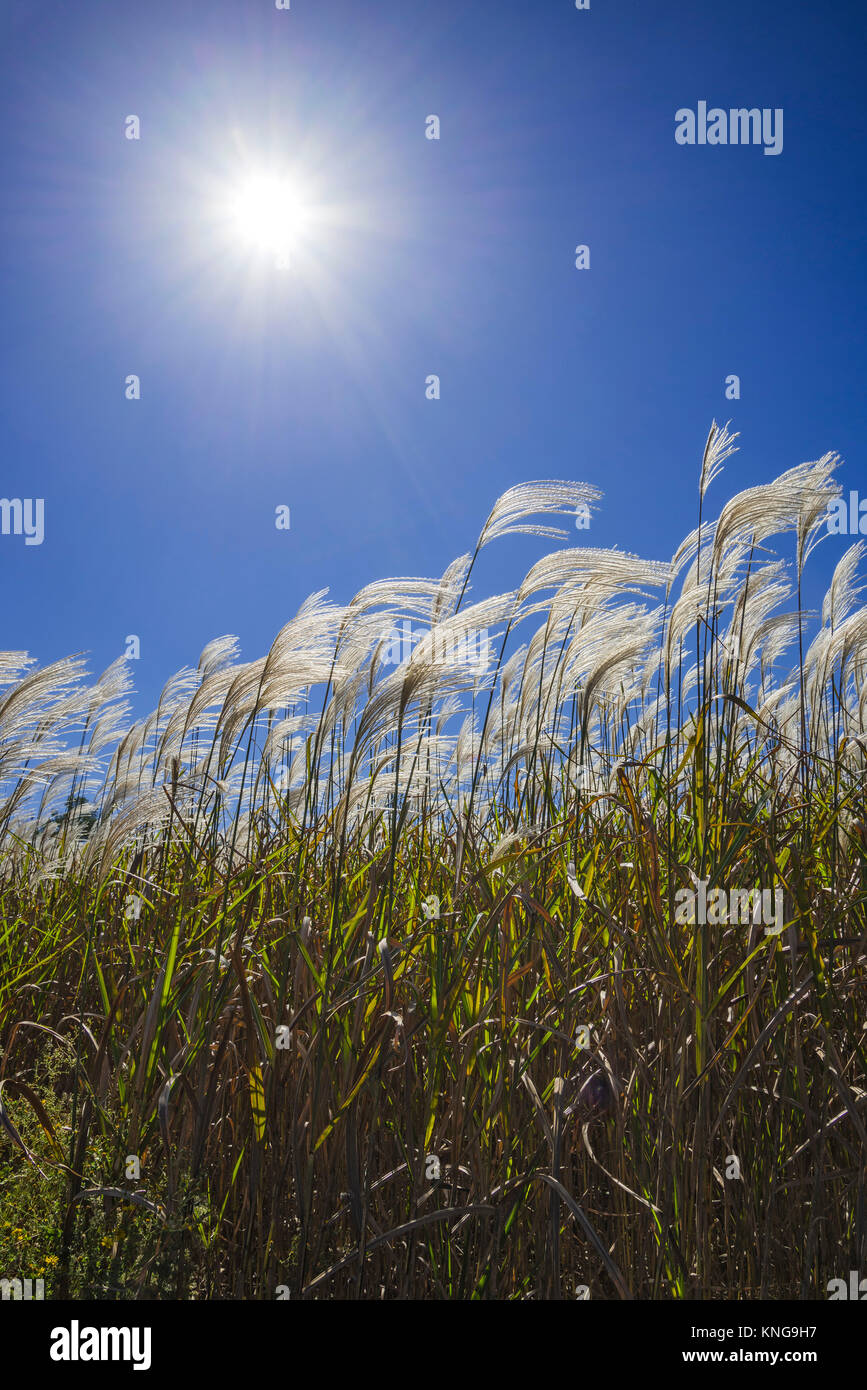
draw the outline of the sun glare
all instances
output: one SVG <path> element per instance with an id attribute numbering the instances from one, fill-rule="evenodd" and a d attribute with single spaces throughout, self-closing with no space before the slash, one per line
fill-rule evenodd
<path id="1" fill-rule="evenodd" d="M 231 203 L 231 217 L 240 240 L 248 246 L 269 254 L 289 254 L 298 244 L 309 224 L 310 209 L 302 189 L 290 179 L 271 175 L 258 175 L 249 179 L 239 187 Z"/>

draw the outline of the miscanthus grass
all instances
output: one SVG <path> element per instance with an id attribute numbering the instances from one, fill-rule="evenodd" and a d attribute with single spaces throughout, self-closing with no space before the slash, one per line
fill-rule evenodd
<path id="1" fill-rule="evenodd" d="M 0 653 L 0 1268 L 6 1278 L 44 1270 L 50 1297 L 573 1298 L 824 1297 L 828 1279 L 867 1266 L 865 1000 L 867 609 L 859 606 L 862 541 L 842 553 L 820 613 L 802 611 L 802 578 L 837 486 L 831 454 L 735 496 L 711 521 L 707 501 L 735 437 L 714 425 L 701 464 L 696 528 L 668 562 L 568 544 L 539 560 L 514 591 L 476 601 L 471 582 L 482 548 L 511 533 L 566 540 L 553 521 L 593 507 L 600 495 L 585 484 L 540 481 L 510 490 L 494 507 L 475 546 L 438 578 L 374 582 L 343 606 L 313 594 L 258 660 L 241 663 L 235 639 L 221 636 L 168 682 L 151 716 L 131 724 L 125 661 L 89 685 L 79 656 L 37 670 L 25 652 Z M 698 911 L 713 889 L 782 892 L 782 921 Z M 414 622 L 421 640 L 395 665 L 394 628 Z"/>

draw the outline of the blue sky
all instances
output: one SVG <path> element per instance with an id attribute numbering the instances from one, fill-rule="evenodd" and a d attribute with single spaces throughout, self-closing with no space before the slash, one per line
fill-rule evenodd
<path id="1" fill-rule="evenodd" d="M 97 674 L 139 634 L 142 658 L 132 668 L 141 709 L 153 704 L 164 681 L 219 633 L 238 633 L 245 660 L 259 656 L 307 594 L 327 586 L 337 602 L 384 575 L 437 575 L 474 542 L 493 500 L 513 483 L 534 478 L 585 479 L 606 494 L 585 541 L 667 560 L 695 521 L 698 460 L 711 419 L 731 420 L 741 447 L 707 497 L 712 515 L 732 493 L 834 448 L 846 459 L 840 481 L 867 494 L 862 451 L 865 425 L 863 8 L 746 0 L 712 7 L 592 0 L 589 12 L 566 3 L 297 0 L 283 13 L 270 0 L 43 3 L 0 3 L 0 266 L 1 496 L 45 499 L 45 543 L 0 535 L 1 648 L 26 649 L 42 662 L 86 650 Z M 316 194 L 320 229 L 287 272 L 218 230 L 213 209 L 255 167 L 289 168 Z M 677 145 L 674 112 L 698 104 L 784 109 L 784 150 Z M 515 586 L 546 543 L 515 537 L 488 548 L 474 576 L 475 597 Z M 826 540 L 813 560 L 817 595 L 846 542 Z M 274 528 L 276 505 L 291 507 L 291 531 Z M 140 375 L 141 400 L 124 399 L 127 374 Z M 725 377 L 740 376 L 741 400 L 725 400 Z M 440 116 L 441 140 L 424 139 L 427 115 Z M 590 270 L 575 270 L 577 244 L 590 245 Z M 124 138 L 129 113 L 141 118 L 141 140 Z M 426 376 L 440 376 L 441 399 L 425 399 Z"/>

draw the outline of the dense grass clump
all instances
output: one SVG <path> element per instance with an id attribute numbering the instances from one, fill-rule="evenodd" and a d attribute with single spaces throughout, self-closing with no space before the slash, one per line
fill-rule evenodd
<path id="1" fill-rule="evenodd" d="M 816 1298 L 851 1268 L 867 1269 L 867 1034 L 867 812 L 864 805 L 867 609 L 857 607 L 861 541 L 842 552 L 820 618 L 801 612 L 802 572 L 837 493 L 832 455 L 736 496 L 712 523 L 703 518 L 705 494 L 732 448 L 732 435 L 714 425 L 701 463 L 699 524 L 668 565 L 589 547 L 558 549 L 536 564 L 516 591 L 468 605 L 469 579 L 484 546 L 511 532 L 563 536 L 532 517 L 588 510 L 600 495 L 584 484 L 528 483 L 498 501 L 475 548 L 437 580 L 399 579 L 372 584 L 342 608 L 313 595 L 258 662 L 239 664 L 234 639 L 221 637 L 168 683 L 155 713 L 129 727 L 123 661 L 88 688 L 78 657 L 35 671 L 22 652 L 0 655 L 0 1276 L 45 1277 L 48 1296 L 135 1298 Z M 412 653 L 394 665 L 395 627 L 412 619 L 425 627 Z M 769 538 L 791 536 L 791 562 L 770 552 Z M 787 647 L 798 651 L 793 673 L 777 674 Z"/>

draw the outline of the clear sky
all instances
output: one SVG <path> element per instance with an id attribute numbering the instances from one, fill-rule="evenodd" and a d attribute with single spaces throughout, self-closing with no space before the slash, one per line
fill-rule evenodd
<path id="1" fill-rule="evenodd" d="M 707 497 L 712 516 L 731 493 L 833 449 L 845 457 L 840 481 L 865 495 L 865 12 L 863 4 L 733 0 L 725 4 L 595 0 L 582 12 L 569 0 L 294 0 L 285 12 L 270 0 L 0 1 L 0 404 L 0 497 L 45 499 L 45 542 L 0 535 L 0 648 L 26 649 L 42 663 L 85 650 L 97 674 L 138 634 L 142 658 L 131 668 L 141 709 L 214 635 L 238 633 L 244 659 L 258 658 L 308 593 L 327 587 L 344 602 L 369 580 L 390 575 L 435 576 L 474 542 L 493 500 L 515 482 L 544 477 L 587 480 L 606 494 L 585 541 L 667 560 L 696 519 L 696 475 L 710 420 L 731 420 L 741 447 Z M 287 270 L 232 232 L 223 207 L 253 171 L 287 171 L 305 193 L 312 217 Z M 783 109 L 783 151 L 774 157 L 755 146 L 678 145 L 674 113 L 697 105 Z M 489 547 L 474 576 L 474 596 L 514 587 L 547 543 L 519 537 Z M 844 548 L 840 538 L 824 541 L 812 566 L 822 581 Z M 140 376 L 141 400 L 125 399 L 127 375 Z M 275 529 L 275 506 L 290 507 L 291 529 Z M 576 245 L 590 246 L 590 269 L 575 269 Z M 740 376 L 741 399 L 725 400 L 728 375 Z M 440 400 L 425 399 L 428 375 L 440 376 Z M 440 140 L 425 138 L 427 116 L 440 117 Z M 140 118 L 140 140 L 126 139 L 127 116 Z"/>

